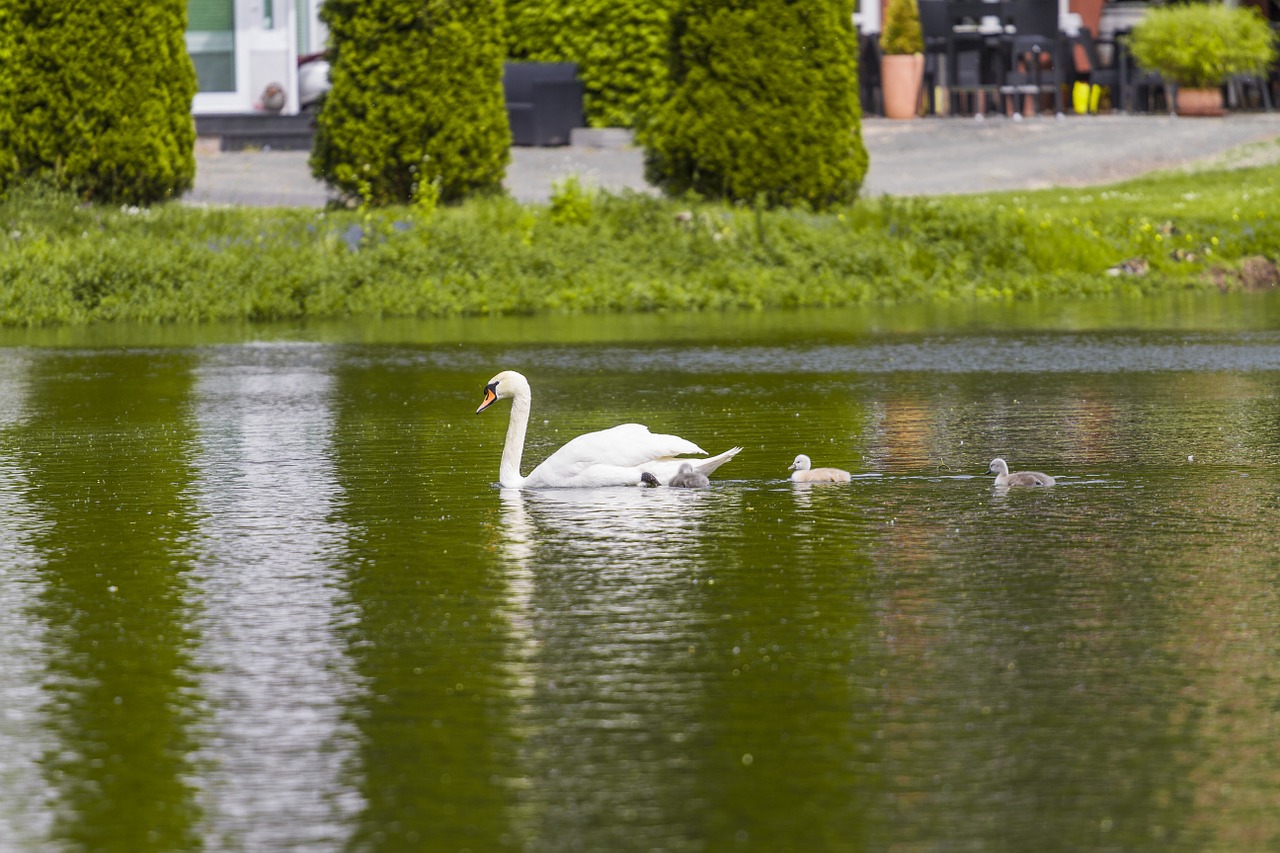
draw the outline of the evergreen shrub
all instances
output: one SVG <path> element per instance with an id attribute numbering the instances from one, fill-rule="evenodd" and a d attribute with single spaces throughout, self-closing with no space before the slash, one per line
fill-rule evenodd
<path id="1" fill-rule="evenodd" d="M 880 42 L 883 53 L 893 55 L 907 55 L 924 52 L 923 34 L 916 0 L 890 0 L 886 12 Z"/>
<path id="2" fill-rule="evenodd" d="M 585 112 L 589 127 L 634 127 L 638 117 L 659 97 L 666 72 L 669 23 L 675 0 L 653 0 L 649 2 L 620 4 L 609 0 L 507 0 L 508 48 L 511 58 L 531 61 L 576 62 L 585 88 Z"/>
<path id="3" fill-rule="evenodd" d="M 822 210 L 856 198 L 869 161 L 862 140 L 856 64 L 856 35 L 852 28 L 852 5 L 841 0 L 685 0 L 672 18 L 670 92 L 637 135 L 646 150 L 646 177 L 675 196 L 692 192 L 707 197 L 775 206 L 804 206 Z"/>
<path id="4" fill-rule="evenodd" d="M 509 160 L 511 139 L 501 82 L 504 53 L 501 0 L 326 0 L 321 14 L 330 31 L 331 87 L 320 110 L 310 163 L 313 174 L 349 197 L 373 205 L 410 202 L 422 188 L 430 188 L 444 204 L 472 195 L 498 192 Z"/>
<path id="5" fill-rule="evenodd" d="M 76 3 L 39 0 L 0 0 L 0 191 L 28 178 L 46 182 L 86 200 L 140 205 L 172 198 L 191 188 L 195 172 L 195 129 L 190 107 L 196 90 L 195 71 L 185 47 L 187 0 L 96 0 Z"/>

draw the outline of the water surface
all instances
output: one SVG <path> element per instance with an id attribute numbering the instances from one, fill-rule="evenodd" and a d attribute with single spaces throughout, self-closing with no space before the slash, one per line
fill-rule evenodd
<path id="1" fill-rule="evenodd" d="M 0 366 L 0 850 L 1244 850 L 1280 845 L 1280 564 L 1273 544 L 1280 521 L 1280 301 L 1259 297 L 1014 308 L 296 327 L 8 332 Z M 744 446 L 704 492 L 641 488 L 523 493 L 495 485 L 508 405 L 474 415 L 484 383 L 501 368 L 520 368 L 533 382 L 534 406 L 525 471 L 574 434 L 633 420 L 686 436 L 712 452 Z M 1058 487 L 999 492 L 982 473 L 993 455 L 1059 476 Z M 849 485 L 792 486 L 785 469 L 797 452 L 856 474 Z"/>

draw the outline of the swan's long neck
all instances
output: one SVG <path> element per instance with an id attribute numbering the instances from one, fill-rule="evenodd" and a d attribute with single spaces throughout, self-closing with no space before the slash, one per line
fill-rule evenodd
<path id="1" fill-rule="evenodd" d="M 516 394 L 512 399 L 512 405 L 508 428 L 500 465 L 500 485 L 504 488 L 521 488 L 525 479 L 520 473 L 520 468 L 531 408 L 531 396 L 526 392 Z"/>

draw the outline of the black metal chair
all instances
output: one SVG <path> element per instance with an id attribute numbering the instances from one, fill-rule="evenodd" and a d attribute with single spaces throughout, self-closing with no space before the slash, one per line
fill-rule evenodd
<path id="1" fill-rule="evenodd" d="M 1266 78 L 1266 84 L 1268 92 L 1272 99 L 1274 105 L 1280 97 L 1280 55 L 1276 60 L 1272 65 L 1268 71 Z M 1277 40 L 1280 40 L 1280 21 L 1273 21 L 1272 28 L 1276 36 Z"/>
<path id="2" fill-rule="evenodd" d="M 946 66 L 948 51 L 948 38 L 951 32 L 946 0 L 920 0 L 918 8 L 923 37 L 925 62 L 923 77 L 923 86 L 927 113 L 937 114 L 936 93 L 938 89 L 947 87 Z"/>
<path id="3" fill-rule="evenodd" d="M 1139 111 L 1140 104 L 1143 112 L 1155 112 L 1159 109 L 1169 113 L 1174 110 L 1175 97 L 1172 86 L 1166 82 L 1160 74 L 1143 68 L 1137 64 L 1127 47 L 1128 31 L 1117 31 L 1114 35 L 1116 62 L 1120 70 L 1120 85 L 1124 98 L 1122 109 L 1129 112 Z"/>
<path id="4" fill-rule="evenodd" d="M 1243 109 L 1260 108 L 1268 112 L 1273 111 L 1274 105 L 1271 97 L 1270 84 L 1265 74 L 1241 74 L 1231 76 L 1227 81 L 1227 104 L 1234 109 Z M 1254 107 L 1255 97 L 1258 107 Z"/>
<path id="5" fill-rule="evenodd" d="M 505 101 L 514 146 L 560 146 L 569 144 L 571 129 L 585 125 L 583 109 L 584 85 L 578 78 L 578 66 L 574 63 L 507 62 L 504 66 L 503 83 Z"/>
<path id="6" fill-rule="evenodd" d="M 858 63 L 859 87 L 861 103 L 864 114 L 884 116 L 884 109 L 881 76 L 881 51 L 878 33 L 864 33 L 859 35 L 858 42 L 859 46 Z"/>
<path id="7" fill-rule="evenodd" d="M 1003 30 L 1001 15 L 1001 4 L 983 2 L 979 0 L 951 0 L 945 3 L 947 14 L 945 76 L 953 113 L 958 112 L 961 99 L 977 99 L 976 113 L 984 114 L 990 106 L 999 106 L 1002 82 L 1001 41 Z M 992 18 L 997 19 L 994 27 L 987 26 Z"/>
<path id="8" fill-rule="evenodd" d="M 1002 5 L 1003 20 L 1007 29 L 1012 30 L 1005 37 L 1005 66 L 1001 88 L 1001 94 L 1014 100 L 1014 115 L 1020 115 L 1023 98 L 1031 97 L 1038 113 L 1041 95 L 1046 92 L 1053 93 L 1055 114 L 1063 114 L 1063 91 L 1066 81 L 1064 71 L 1065 63 L 1064 40 L 1059 28 L 1058 6 L 1055 0 L 1006 0 Z"/>

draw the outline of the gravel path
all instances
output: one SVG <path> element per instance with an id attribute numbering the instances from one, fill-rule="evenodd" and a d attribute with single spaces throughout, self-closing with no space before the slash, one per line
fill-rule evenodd
<path id="1" fill-rule="evenodd" d="M 1208 163 L 1273 161 L 1280 158 L 1280 113 L 1250 113 L 1210 119 L 1141 115 L 1074 116 L 1061 119 L 950 118 L 901 121 L 867 119 L 863 135 L 872 160 L 863 194 L 901 196 L 969 193 L 993 190 L 1095 185 L 1133 177 L 1152 170 Z M 236 204 L 256 206 L 322 206 L 327 198 L 325 186 L 309 176 L 306 151 L 220 152 L 212 141 L 202 140 L 198 146 L 196 186 L 184 199 L 192 204 Z M 643 179 L 643 155 L 639 148 L 574 145 L 561 148 L 515 148 L 505 184 L 514 197 L 525 202 L 546 201 L 555 181 L 575 174 L 585 183 L 615 190 L 653 191 Z"/>

